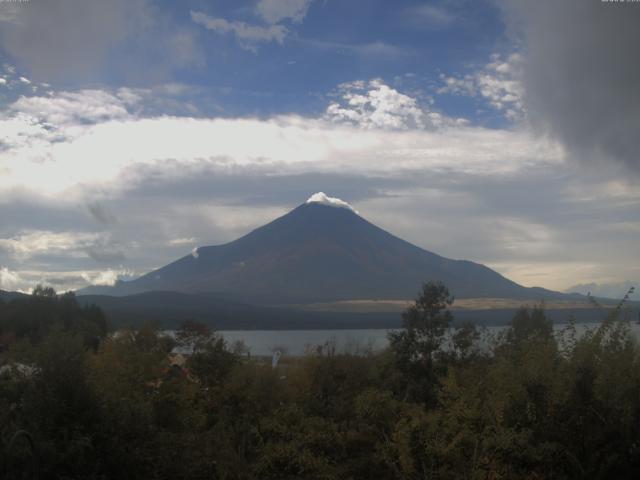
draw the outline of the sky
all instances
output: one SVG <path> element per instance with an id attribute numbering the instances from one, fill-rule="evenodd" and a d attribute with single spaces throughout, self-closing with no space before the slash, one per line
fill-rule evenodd
<path id="1" fill-rule="evenodd" d="M 319 191 L 346 201 L 369 221 L 423 248 L 447 257 L 477 261 L 524 285 L 618 296 L 640 281 L 638 246 L 640 235 L 640 28 L 640 2 L 520 0 L 348 0 L 109 0 L 0 0 L 0 289 L 28 291 L 40 282 L 62 291 L 133 278 L 190 253 L 195 247 L 228 242 L 288 212 Z"/>

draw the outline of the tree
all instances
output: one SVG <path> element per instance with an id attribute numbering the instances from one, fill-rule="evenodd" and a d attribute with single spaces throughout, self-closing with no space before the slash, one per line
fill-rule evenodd
<path id="1" fill-rule="evenodd" d="M 474 347 L 480 338 L 480 333 L 476 327 L 476 325 L 467 321 L 456 327 L 455 331 L 452 336 L 452 342 L 454 350 L 454 354 L 459 360 L 464 361 L 474 356 Z"/>
<path id="2" fill-rule="evenodd" d="M 41 470 L 41 478 L 88 478 L 94 469 L 100 453 L 94 442 L 95 426 L 100 423 L 100 400 L 95 393 L 89 381 L 88 353 L 81 335 L 69 333 L 56 327 L 34 350 L 34 357 L 36 369 L 18 406 L 24 427 L 33 437 Z"/>
<path id="3" fill-rule="evenodd" d="M 108 329 L 107 319 L 101 309 L 95 305 L 81 305 L 73 292 L 68 292 L 59 296 L 51 287 L 43 287 L 39 285 L 33 291 L 32 295 L 17 298 L 12 300 L 2 308 L 2 314 L 0 318 L 0 334 L 11 335 L 19 339 L 27 339 L 34 343 L 41 342 L 54 327 L 60 328 L 64 331 L 82 336 L 85 346 L 95 349 L 106 336 Z"/>
<path id="4" fill-rule="evenodd" d="M 436 358 L 453 317 L 448 308 L 453 302 L 453 298 L 450 294 L 448 289 L 442 282 L 429 282 L 423 284 L 421 292 L 413 305 L 409 306 L 402 316 L 404 329 L 397 332 L 391 332 L 389 336 L 390 346 L 395 356 L 397 366 L 404 374 L 407 381 L 405 396 L 417 396 L 416 400 L 422 400 L 428 404 L 434 401 L 435 387 L 437 383 Z"/>
<path id="5" fill-rule="evenodd" d="M 527 340 L 535 339 L 543 341 L 549 341 L 553 340 L 553 325 L 551 320 L 547 318 L 544 311 L 544 306 L 535 306 L 531 310 L 527 307 L 522 307 L 516 312 L 506 333 L 507 340 L 510 344 L 517 345 L 523 344 Z"/>
<path id="6" fill-rule="evenodd" d="M 196 320 L 184 320 L 181 324 L 176 333 L 176 340 L 180 347 L 188 349 L 193 353 L 195 353 L 204 348 L 212 340 L 214 333 L 207 325 Z"/>
<path id="7" fill-rule="evenodd" d="M 51 287 L 46 287 L 41 285 L 37 285 L 32 292 L 32 296 L 35 297 L 47 298 L 56 299 L 57 295 L 56 291 Z"/>
<path id="8" fill-rule="evenodd" d="M 212 334 L 205 340 L 200 340 L 194 348 L 193 354 L 189 358 L 187 362 L 187 366 L 192 373 L 196 376 L 203 385 L 209 387 L 222 385 L 227 378 L 233 368 L 240 363 L 240 357 L 236 354 L 228 349 L 226 342 L 222 336 L 216 334 Z"/>

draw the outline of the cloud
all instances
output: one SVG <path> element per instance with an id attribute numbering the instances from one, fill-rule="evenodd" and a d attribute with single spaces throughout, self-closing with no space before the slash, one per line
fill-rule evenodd
<path id="1" fill-rule="evenodd" d="M 436 128 L 453 125 L 465 125 L 465 121 L 461 119 L 451 119 L 437 112 L 423 110 L 418 104 L 416 99 L 401 93 L 385 84 L 380 79 L 375 79 L 368 82 L 358 81 L 342 84 L 339 89 L 342 103 L 334 102 L 327 107 L 325 117 L 331 121 L 343 122 L 355 125 L 365 129 L 409 129 Z"/>
<path id="2" fill-rule="evenodd" d="M 202 56 L 190 30 L 178 26 L 167 16 L 162 15 L 151 0 L 112 0 L 108 3 L 101 0 L 30 0 L 27 5 L 17 5 L 11 16 L 1 18 L 0 43 L 2 50 L 14 58 L 21 67 L 30 71 L 37 80 L 76 82 L 80 79 L 91 80 L 101 79 L 104 73 L 140 80 L 144 77 L 163 75 L 166 71 L 201 64 Z"/>
<path id="3" fill-rule="evenodd" d="M 565 145 L 576 161 L 585 164 L 615 164 L 624 165 L 637 174 L 640 170 L 640 138 L 638 134 L 638 119 L 640 115 L 640 96 L 637 91 L 640 80 L 640 66 L 636 49 L 640 41 L 640 9 L 635 2 L 608 2 L 573 0 L 563 2 L 518 0 L 501 3 L 510 28 L 525 45 L 523 67 L 524 99 L 529 118 L 538 129 L 558 139 Z"/>
<path id="4" fill-rule="evenodd" d="M 490 62 L 477 71 L 460 77 L 441 75 L 440 78 L 444 85 L 436 91 L 440 94 L 449 94 L 482 98 L 488 102 L 493 108 L 502 112 L 509 120 L 517 120 L 523 117 L 525 111 L 523 102 L 524 92 L 522 81 L 522 55 L 518 53 L 512 53 L 505 60 L 498 54 L 492 54 Z"/>
<path id="5" fill-rule="evenodd" d="M 443 29 L 450 26 L 454 22 L 456 18 L 454 14 L 443 6 L 428 4 L 422 4 L 405 9 L 401 14 L 406 24 L 416 27 L 435 29 Z"/>
<path id="6" fill-rule="evenodd" d="M 0 238 L 0 251 L 12 258 L 19 260 L 28 260 L 35 257 L 45 257 L 60 256 L 70 258 L 77 258 L 86 255 L 99 263 L 110 263 L 122 261 L 126 259 L 119 243 L 113 240 L 110 234 L 72 231 L 64 232 L 40 231 L 25 231 L 9 238 Z"/>
<path id="7" fill-rule="evenodd" d="M 98 244 L 86 248 L 85 251 L 89 257 L 97 262 L 102 263 L 108 263 L 121 262 L 127 259 L 124 253 L 116 247 L 109 245 Z"/>
<path id="8" fill-rule="evenodd" d="M 24 231 L 10 238 L 0 238 L 0 251 L 3 251 L 19 259 L 28 259 L 37 255 L 48 254 L 48 255 L 61 253 L 68 254 L 77 255 L 79 251 L 96 241 L 100 234 L 92 233 L 66 232 L 38 231 Z"/>
<path id="9" fill-rule="evenodd" d="M 290 30 L 281 24 L 285 21 L 289 21 L 300 24 L 306 15 L 312 0 L 260 0 L 255 7 L 256 13 L 267 25 L 256 25 L 236 20 L 232 21 L 224 18 L 210 16 L 202 12 L 190 11 L 192 21 L 210 30 L 222 35 L 233 34 L 242 48 L 256 53 L 259 44 L 273 42 L 282 45 Z"/>
<path id="10" fill-rule="evenodd" d="M 395 45 L 381 41 L 377 41 L 365 43 L 347 43 L 331 42 L 323 40 L 298 38 L 294 37 L 290 40 L 307 46 L 322 50 L 332 51 L 341 54 L 350 54 L 363 57 L 368 57 L 396 59 L 414 55 L 414 51 L 405 47 L 399 47 Z"/>
<path id="11" fill-rule="evenodd" d="M 332 103 L 323 119 L 286 115 L 267 119 L 245 118 L 236 119 L 163 116 L 143 117 L 115 108 L 113 116 L 90 113 L 59 112 L 57 95 L 29 100 L 28 105 L 39 105 L 41 119 L 19 112 L 0 120 L 5 148 L 1 155 L 5 174 L 0 177 L 0 191 L 25 186 L 42 194 L 76 196 L 85 203 L 85 194 L 107 186 L 115 191 L 127 188 L 136 169 L 157 166 L 157 173 L 179 177 L 197 166 L 219 166 L 223 168 L 285 166 L 292 171 L 333 171 L 337 168 L 347 172 L 397 172 L 413 169 L 461 171 L 498 175 L 523 168 L 530 162 L 558 162 L 562 153 L 556 146 L 541 139 L 535 141 L 525 132 L 473 128 L 436 112 L 421 109 L 415 100 L 377 81 L 346 85 L 341 91 L 343 103 Z M 111 96 L 93 97 L 104 98 L 106 112 L 113 108 Z M 239 142 L 238 138 L 251 138 L 252 142 Z M 90 112 L 102 112 L 96 105 Z M 85 119 L 97 122 L 87 124 Z"/>
<path id="12" fill-rule="evenodd" d="M 116 282 L 124 277 L 130 277 L 132 272 L 126 269 L 117 269 L 119 270 L 109 269 L 104 271 L 90 272 L 82 272 L 81 277 L 87 284 L 97 286 L 113 286 Z"/>
<path id="13" fill-rule="evenodd" d="M 393 170 L 395 150 L 383 154 L 389 170 L 351 172 L 348 162 L 321 172 L 313 165 L 298 167 L 278 164 L 258 166 L 184 165 L 177 176 L 161 162 L 148 168 L 123 190 L 104 184 L 100 189 L 109 199 L 109 208 L 118 216 L 117 233 L 122 244 L 126 245 L 127 260 L 121 263 L 141 274 L 187 254 L 193 245 L 168 245 L 177 233 L 196 238 L 199 245 L 218 245 L 235 239 L 285 213 L 305 200 L 311 192 L 325 189 L 333 196 L 348 200 L 367 219 L 404 239 L 442 255 L 479 261 L 522 283 L 560 289 L 584 280 L 603 282 L 619 278 L 638 278 L 640 271 L 634 261 L 640 218 L 640 190 L 632 184 L 597 188 L 602 179 L 595 179 L 590 183 L 562 165 L 528 162 L 509 173 L 468 174 L 459 170 L 435 170 L 427 166 L 406 170 Z M 40 257 L 35 261 L 4 261 L 0 251 L 0 265 L 23 274 L 23 268 L 42 270 L 33 282 L 58 275 L 56 270 L 93 271 L 93 259 L 62 256 L 43 264 Z M 0 213 L 6 231 L 18 230 L 14 219 L 4 213 L 13 210 L 20 215 L 20 221 L 29 224 L 32 215 L 8 196 L 0 195 L 5 203 Z M 51 225 L 72 221 L 52 212 L 51 205 L 41 205 L 42 219 L 51 218 Z M 80 220 L 88 222 L 88 215 L 79 215 L 70 201 L 67 208 Z M 627 193 L 614 199 L 606 193 L 611 189 Z M 353 137 L 375 132 L 352 130 Z M 407 132 L 395 132 L 411 144 Z M 612 236 L 613 227 L 617 223 L 622 228 Z M 493 147 L 498 150 L 503 146 L 498 140 Z"/>
<path id="14" fill-rule="evenodd" d="M 533 135 L 521 126 L 505 129 L 490 129 L 451 122 L 438 127 L 429 122 L 430 104 L 378 81 L 367 80 L 344 85 L 335 91 L 340 108 L 362 112 L 362 123 L 321 116 L 282 115 L 265 118 L 228 118 L 199 114 L 170 115 L 146 108 L 148 89 L 107 89 L 74 97 L 66 92 L 41 93 L 9 107 L 0 130 L 4 144 L 0 157 L 3 173 L 0 177 L 0 266 L 28 281 L 24 289 L 49 279 L 66 279 L 61 288 L 86 285 L 82 272 L 97 278 L 106 263 L 115 270 L 122 264 L 142 274 L 186 254 L 195 244 L 212 245 L 228 242 L 283 214 L 315 192 L 324 191 L 349 201 L 364 217 L 399 236 L 442 255 L 481 261 L 524 283 L 559 288 L 588 280 L 601 282 L 640 275 L 632 259 L 638 235 L 640 191 L 630 180 L 599 176 L 588 179 L 563 162 L 565 151 L 556 143 Z M 377 108 L 400 118 L 396 123 L 371 119 Z M 184 88 L 175 84 L 167 89 L 178 95 Z M 85 112 L 80 104 L 85 100 L 93 107 Z M 69 103 L 68 112 L 60 107 L 62 100 Z"/>
<path id="15" fill-rule="evenodd" d="M 51 89 L 51 85 L 44 82 L 39 82 L 26 77 L 22 71 L 19 75 L 15 66 L 4 63 L 0 69 L 0 86 L 6 88 L 6 90 L 3 89 L 3 106 L 5 105 L 8 98 L 16 98 L 20 95 L 30 96 L 38 92 L 42 93 Z M 0 54 L 1 52 L 1 43 L 0 45 Z"/>
<path id="16" fill-rule="evenodd" d="M 93 218 L 99 223 L 103 225 L 111 225 L 117 222 L 117 218 L 112 214 L 98 201 L 94 201 L 87 204 L 86 206 L 88 211 Z"/>
<path id="17" fill-rule="evenodd" d="M 164 35 L 164 42 L 160 42 L 163 53 L 167 57 L 171 58 L 171 66 L 176 68 L 197 67 L 202 67 L 205 63 L 203 51 L 198 43 L 194 34 L 191 30 L 179 29 L 169 34 Z"/>
<path id="18" fill-rule="evenodd" d="M 601 297 L 618 299 L 622 299 L 631 287 L 635 287 L 635 292 L 629 297 L 633 300 L 637 299 L 640 282 L 635 282 L 627 280 L 622 282 L 602 283 L 596 283 L 594 282 L 574 285 L 565 290 L 567 293 L 580 293 L 584 295 L 591 294 L 597 297 Z"/>
<path id="19" fill-rule="evenodd" d="M 134 97 L 130 90 L 124 89 L 120 96 L 104 90 L 88 89 L 72 92 L 58 92 L 49 96 L 22 96 L 11 105 L 8 111 L 31 117 L 42 123 L 57 126 L 92 124 L 118 119 L 122 120 L 129 117 L 128 106 L 139 101 L 140 97 Z"/>
<path id="20" fill-rule="evenodd" d="M 189 238 L 176 238 L 172 239 L 168 242 L 170 246 L 177 246 L 190 245 L 196 242 L 196 239 L 192 237 L 187 237 Z"/>
<path id="21" fill-rule="evenodd" d="M 281 23 L 284 20 L 290 20 L 295 23 L 301 23 L 307 13 L 312 0 L 260 0 L 256 7 L 257 13 L 267 22 L 271 24 Z"/>
<path id="22" fill-rule="evenodd" d="M 0 22 L 10 22 L 15 20 L 18 15 L 21 8 L 24 8 L 24 5 L 21 5 L 21 2 L 12 1 L 10 2 L 2 2 L 2 8 L 0 8 Z"/>
<path id="23" fill-rule="evenodd" d="M 624 218 L 636 226 L 640 220 L 640 202 L 636 201 L 623 206 L 604 198 L 567 197 L 567 189 L 577 187 L 578 173 L 571 167 L 558 165 L 550 168 L 529 168 L 511 176 L 496 178 L 482 178 L 461 174 L 416 174 L 415 184 L 384 189 L 388 197 L 363 199 L 355 204 L 365 218 L 406 240 L 449 258 L 462 258 L 478 261 L 525 285 L 559 289 L 584 281 L 608 282 L 623 278 L 640 278 L 640 269 L 633 260 L 637 243 L 637 231 L 621 230 L 613 234 L 613 226 Z M 598 182 L 594 178 L 592 183 L 584 183 L 579 189 L 589 193 Z"/>
<path id="24" fill-rule="evenodd" d="M 12 291 L 16 290 L 20 288 L 24 282 L 18 273 L 10 270 L 6 267 L 2 267 L 0 270 L 0 289 L 7 291 Z"/>
<path id="25" fill-rule="evenodd" d="M 347 202 L 339 198 L 327 196 L 324 192 L 319 192 L 312 195 L 307 199 L 306 203 L 318 203 L 324 205 L 340 208 L 343 208 L 351 210 L 355 212 L 352 206 Z"/>
<path id="26" fill-rule="evenodd" d="M 91 285 L 110 286 L 114 284 L 121 279 L 129 279 L 133 277 L 134 272 L 125 268 L 101 270 L 55 271 L 50 271 L 46 273 L 28 270 L 20 271 L 12 270 L 3 266 L 0 270 L 0 289 L 8 291 L 18 291 L 26 293 L 30 293 L 36 285 L 50 285 L 55 287 L 58 292 L 73 290 Z"/>
<path id="27" fill-rule="evenodd" d="M 341 45 L 340 48 L 352 52 L 357 55 L 364 56 L 395 58 L 399 58 L 414 54 L 411 50 L 406 48 L 402 48 L 382 41 L 374 41 L 374 42 L 358 44 L 351 44 Z"/>
<path id="28" fill-rule="evenodd" d="M 267 42 L 275 42 L 282 44 L 288 31 L 287 28 L 281 25 L 271 25 L 264 27 L 263 26 L 251 25 L 241 21 L 229 21 L 223 18 L 219 18 L 211 17 L 201 12 L 197 12 L 191 11 L 191 18 L 197 24 L 201 25 L 207 29 L 220 34 L 233 34 L 238 40 L 241 47 L 255 52 L 257 49 L 257 44 Z"/>
<path id="29" fill-rule="evenodd" d="M 108 5 L 100 0 L 60 0 L 55 2 L 32 0 L 27 6 L 17 9 L 13 18 L 4 24 L 0 38 L 3 49 L 23 63 L 40 78 L 48 78 L 52 76 L 80 74 L 98 67 L 110 50 L 116 46 L 124 43 L 141 28 L 150 21 L 152 13 L 146 0 L 115 0 Z"/>

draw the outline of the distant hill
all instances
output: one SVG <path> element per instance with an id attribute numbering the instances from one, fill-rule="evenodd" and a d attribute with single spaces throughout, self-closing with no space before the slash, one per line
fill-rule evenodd
<path id="1" fill-rule="evenodd" d="M 330 304 L 323 304 L 319 310 L 316 305 L 284 307 L 259 306 L 233 302 L 208 295 L 187 294 L 174 292 L 148 292 L 140 294 L 119 297 L 92 295 L 77 297 L 81 303 L 96 304 L 107 314 L 112 328 L 124 326 L 139 326 L 143 323 L 151 322 L 163 328 L 176 328 L 183 320 L 192 319 L 206 323 L 219 330 L 348 329 L 377 328 L 399 328 L 401 324 L 401 305 L 396 309 L 377 309 L 349 310 L 345 307 L 332 309 Z M 507 325 L 513 317 L 519 305 L 515 304 L 509 307 L 453 309 L 456 322 L 471 321 L 480 325 Z M 571 316 L 580 322 L 600 322 L 606 315 L 606 310 L 581 306 L 552 304 L 545 312 L 555 322 L 567 322 Z M 637 318 L 639 305 L 635 304 L 632 318 Z"/>
<path id="2" fill-rule="evenodd" d="M 353 299 L 411 299 L 415 297 L 422 283 L 431 280 L 443 281 L 457 298 L 505 298 L 531 300 L 571 298 L 564 294 L 540 288 L 525 288 L 483 265 L 469 261 L 448 259 L 413 245 L 373 225 L 348 207 L 313 201 L 299 206 L 287 214 L 225 245 L 202 247 L 178 260 L 131 281 L 121 282 L 112 287 L 91 287 L 81 290 L 77 294 L 129 295 L 154 291 L 168 291 L 186 293 L 214 293 L 220 298 L 241 300 L 245 302 L 267 304 L 304 303 Z"/>
<path id="3" fill-rule="evenodd" d="M 401 312 L 406 306 L 405 301 L 355 302 L 344 302 L 279 306 L 252 305 L 227 300 L 211 294 L 191 294 L 159 291 L 124 296 L 86 295 L 77 297 L 80 304 L 96 304 L 106 313 L 111 329 L 126 326 L 136 327 L 149 322 L 161 328 L 176 328 L 185 320 L 192 319 L 206 323 L 218 330 L 307 329 L 336 329 L 397 328 L 401 326 Z M 456 322 L 470 321 L 482 325 L 507 325 L 520 305 L 517 301 L 502 302 L 497 299 L 474 299 L 455 303 L 452 309 Z M 580 322 L 597 322 L 605 318 L 608 311 L 586 306 L 579 302 L 548 302 L 546 313 L 555 322 L 564 322 L 573 317 Z M 29 296 L 21 293 L 0 291 L 0 296 L 5 302 L 26 300 Z M 631 310 L 630 319 L 638 318 L 639 303 L 630 302 L 628 306 Z M 616 302 L 608 302 L 610 308 Z"/>
<path id="4" fill-rule="evenodd" d="M 631 287 L 640 285 L 640 282 L 627 281 L 622 282 L 602 283 L 588 283 L 575 285 L 565 290 L 568 293 L 577 293 L 585 295 L 589 294 L 599 298 L 622 299 L 629 291 Z M 638 297 L 638 293 L 631 294 L 631 298 Z"/>
<path id="5" fill-rule="evenodd" d="M 5 301 L 3 302 L 8 302 L 14 299 L 26 297 L 29 295 L 21 293 L 20 292 L 16 292 L 0 290 L 0 300 Z"/>
<path id="6" fill-rule="evenodd" d="M 361 313 L 339 312 L 309 312 L 296 309 L 258 306 L 229 301 L 208 295 L 187 294 L 176 292 L 148 292 L 139 294 L 118 297 L 99 295 L 88 295 L 77 297 L 81 303 L 96 304 L 106 313 L 113 327 L 126 326 L 137 326 L 145 322 L 151 322 L 167 328 L 176 328 L 183 320 L 192 319 L 206 323 L 217 329 L 310 329 L 337 328 L 387 328 L 400 326 L 400 315 L 396 312 L 373 312 Z"/>

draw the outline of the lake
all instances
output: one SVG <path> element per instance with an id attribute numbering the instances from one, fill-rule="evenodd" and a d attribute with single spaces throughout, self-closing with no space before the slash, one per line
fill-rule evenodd
<path id="1" fill-rule="evenodd" d="M 375 351 L 384 349 L 388 344 L 387 335 L 388 329 L 336 329 L 331 330 L 261 330 L 223 331 L 219 332 L 229 344 L 238 341 L 243 341 L 253 355 L 264 356 L 271 356 L 274 350 L 279 350 L 286 355 L 303 355 L 308 348 L 330 342 L 336 343 L 337 351 L 346 351 L 357 352 L 369 348 Z M 481 329 L 490 335 L 495 335 L 506 328 L 502 326 L 492 326 Z M 579 333 L 589 328 L 594 328 L 599 324 L 593 323 L 583 323 L 575 325 Z M 632 322 L 631 327 L 633 333 L 640 338 L 640 325 Z M 554 324 L 554 329 L 559 333 L 567 324 Z"/>

